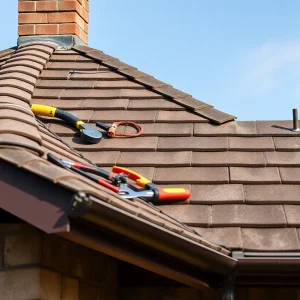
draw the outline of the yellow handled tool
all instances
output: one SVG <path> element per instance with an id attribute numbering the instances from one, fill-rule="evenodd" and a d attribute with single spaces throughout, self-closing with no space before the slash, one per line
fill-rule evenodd
<path id="1" fill-rule="evenodd" d="M 84 142 L 89 143 L 95 144 L 99 143 L 102 137 L 102 133 L 92 128 L 87 125 L 77 117 L 68 112 L 65 111 L 54 107 L 43 105 L 36 104 L 32 104 L 31 107 L 32 112 L 36 115 L 39 116 L 55 117 L 65 121 L 80 130 L 80 134 L 81 138 Z"/>

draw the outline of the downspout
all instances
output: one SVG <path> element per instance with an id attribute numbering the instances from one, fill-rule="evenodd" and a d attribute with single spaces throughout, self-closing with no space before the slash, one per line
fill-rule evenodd
<path id="1" fill-rule="evenodd" d="M 232 274 L 227 277 L 224 281 L 222 285 L 222 300 L 234 300 L 235 298 L 235 282 L 237 273 L 237 269 L 235 269 L 232 273 Z"/>

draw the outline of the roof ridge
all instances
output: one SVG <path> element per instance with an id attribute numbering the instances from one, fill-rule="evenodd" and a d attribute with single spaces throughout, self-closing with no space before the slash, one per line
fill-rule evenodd
<path id="1" fill-rule="evenodd" d="M 41 149 L 42 139 L 38 129 L 38 124 L 30 110 L 30 103 L 39 73 L 43 70 L 51 55 L 55 49 L 54 45 L 42 44 L 44 45 L 29 44 L 18 48 L 11 48 L 0 52 L 0 60 L 2 60 L 2 64 L 0 67 L 0 102 L 1 114 L 0 119 L 5 119 L 0 128 L 0 134 L 6 136 L 1 139 L 2 146 L 13 148 L 24 148 L 43 156 L 43 150 Z M 42 52 L 47 55 L 42 60 L 36 53 L 32 53 L 32 48 L 37 52 Z M 19 56 L 20 52 L 29 54 L 26 56 Z"/>
<path id="2" fill-rule="evenodd" d="M 211 105 L 194 98 L 192 96 L 177 89 L 168 84 L 156 79 L 152 76 L 146 73 L 140 71 L 136 68 L 132 66 L 122 62 L 118 59 L 112 56 L 106 54 L 99 50 L 82 45 L 76 45 L 71 48 L 88 57 L 100 62 L 104 65 L 118 71 L 119 73 L 159 94 L 169 98 L 174 102 L 188 109 L 188 111 L 205 118 L 215 123 L 220 124 L 236 119 L 236 117 L 218 110 Z"/>

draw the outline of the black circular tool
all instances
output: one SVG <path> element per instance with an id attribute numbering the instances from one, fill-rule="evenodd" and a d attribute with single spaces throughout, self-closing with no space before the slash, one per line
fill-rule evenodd
<path id="1" fill-rule="evenodd" d="M 81 124 L 80 127 L 81 127 L 80 132 L 81 132 L 80 134 L 81 138 L 84 142 L 89 143 L 95 144 L 99 143 L 102 137 L 102 133 L 101 132 L 94 129 L 85 124 Z"/>

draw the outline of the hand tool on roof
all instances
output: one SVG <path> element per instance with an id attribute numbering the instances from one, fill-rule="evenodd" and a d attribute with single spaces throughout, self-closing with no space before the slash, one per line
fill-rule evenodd
<path id="1" fill-rule="evenodd" d="M 124 171 L 121 174 L 113 175 L 106 171 L 96 167 L 84 165 L 79 163 L 75 163 L 65 160 L 57 158 L 54 154 L 48 153 L 46 158 L 51 162 L 63 168 L 68 168 L 102 186 L 107 188 L 112 191 L 127 199 L 136 198 L 141 198 L 146 201 L 155 202 L 170 200 L 174 201 L 175 200 L 180 201 L 188 199 L 190 195 L 189 191 L 186 189 L 168 189 L 154 187 L 150 189 L 136 190 L 125 182 L 127 181 L 127 175 Z M 89 172 L 101 176 L 109 180 L 115 184 L 111 183 L 103 179 L 100 179 L 88 173 Z M 131 170 L 125 169 L 128 173 L 133 174 L 137 174 Z M 179 190 L 185 190 L 184 196 Z M 178 192 L 175 196 L 174 192 Z M 138 174 L 138 175 L 143 178 L 142 176 Z M 119 185 L 117 186 L 113 184 Z"/>
<path id="2" fill-rule="evenodd" d="M 102 177 L 111 182 L 114 186 L 118 186 L 123 183 L 127 183 L 127 175 L 123 174 L 114 174 L 107 171 L 99 167 L 92 166 L 84 164 L 77 162 L 73 162 L 66 160 L 60 159 L 61 163 L 65 165 L 70 168 L 73 167 L 82 171 L 91 173 Z"/>
<path id="3" fill-rule="evenodd" d="M 115 165 L 112 169 L 113 172 L 119 174 L 125 174 L 139 186 L 145 188 L 145 190 L 148 190 L 153 192 L 152 201 L 157 202 L 169 200 L 176 201 L 182 201 L 187 200 L 190 196 L 190 190 L 185 188 L 161 188 L 140 174 L 129 169 L 116 166 Z"/>
<path id="4" fill-rule="evenodd" d="M 87 178 L 97 183 L 102 186 L 107 188 L 116 193 L 120 192 L 119 191 L 119 188 L 103 179 L 96 177 L 92 175 L 88 174 L 88 172 L 101 175 L 105 175 L 105 177 L 112 177 L 114 176 L 107 172 L 109 174 L 105 174 L 103 173 L 107 171 L 101 169 L 97 170 L 99 168 L 92 168 L 94 167 L 88 168 L 84 167 L 84 168 L 79 167 L 79 162 L 76 167 L 74 163 L 64 160 L 58 158 L 54 155 L 52 153 L 48 153 L 47 156 L 48 161 L 52 162 L 54 164 L 63 168 L 68 168 L 74 171 L 74 172 L 78 173 Z"/>
<path id="5" fill-rule="evenodd" d="M 130 121 L 123 121 L 115 122 L 110 125 L 107 125 L 104 123 L 97 121 L 96 124 L 96 126 L 106 131 L 108 136 L 113 137 L 121 138 L 128 137 L 135 137 L 140 136 L 143 132 L 143 128 L 138 124 L 134 122 Z M 136 129 L 137 131 L 136 133 L 132 134 L 118 133 L 116 132 L 119 125 L 128 125 Z"/>
<path id="6" fill-rule="evenodd" d="M 97 130 L 89 126 L 82 121 L 77 117 L 68 112 L 65 111 L 54 107 L 43 105 L 36 104 L 32 104 L 31 107 L 32 112 L 36 115 L 39 116 L 55 117 L 65 121 L 66 122 L 80 130 L 80 136 L 83 141 L 87 143 L 95 144 L 99 143 L 102 137 L 102 133 Z"/>

